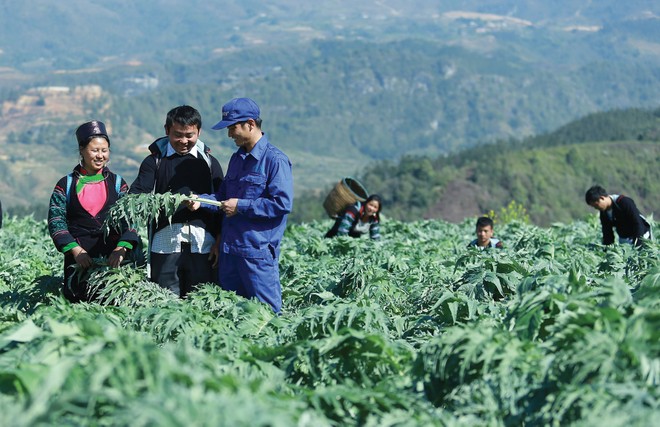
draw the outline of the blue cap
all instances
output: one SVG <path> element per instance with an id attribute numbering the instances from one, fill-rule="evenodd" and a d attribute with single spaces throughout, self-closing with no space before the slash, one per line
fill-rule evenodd
<path id="1" fill-rule="evenodd" d="M 234 98 L 222 107 L 222 120 L 212 127 L 212 129 L 217 130 L 226 128 L 236 123 L 247 121 L 249 119 L 258 119 L 260 116 L 260 110 L 256 103 L 251 98 Z"/>

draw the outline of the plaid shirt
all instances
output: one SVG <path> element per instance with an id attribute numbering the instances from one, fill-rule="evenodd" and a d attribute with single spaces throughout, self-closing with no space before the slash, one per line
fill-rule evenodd
<path id="1" fill-rule="evenodd" d="M 215 243 L 215 237 L 208 233 L 204 228 L 186 223 L 175 223 L 161 229 L 155 233 L 152 242 L 151 251 L 155 253 L 164 254 L 178 253 L 181 252 L 181 244 L 186 243 L 190 244 L 192 253 L 208 254 Z"/>

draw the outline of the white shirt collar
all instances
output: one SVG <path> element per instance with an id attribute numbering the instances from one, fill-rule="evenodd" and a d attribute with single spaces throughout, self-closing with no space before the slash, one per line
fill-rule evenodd
<path id="1" fill-rule="evenodd" d="M 172 155 L 177 153 L 170 143 L 168 143 L 166 157 L 168 157 Z M 197 154 L 198 150 L 197 148 L 197 144 L 189 151 L 191 152 L 187 153 L 193 155 L 194 157 L 198 157 Z"/>

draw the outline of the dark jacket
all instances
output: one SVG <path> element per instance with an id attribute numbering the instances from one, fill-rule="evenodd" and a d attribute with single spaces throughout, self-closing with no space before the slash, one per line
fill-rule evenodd
<path id="1" fill-rule="evenodd" d="M 80 166 L 75 166 L 71 183 L 71 188 L 67 189 L 67 177 L 62 177 L 56 185 L 50 199 L 48 221 L 49 232 L 58 251 L 68 251 L 75 242 L 87 251 L 91 257 L 108 256 L 117 245 L 118 241 L 125 241 L 134 246 L 139 242 L 136 230 L 127 228 L 123 230 L 111 230 L 107 237 L 104 233 L 103 224 L 111 207 L 129 189 L 126 183 L 122 178 L 119 194 L 116 190 L 116 181 L 118 176 L 106 168 L 102 171 L 107 189 L 107 199 L 103 207 L 96 216 L 93 216 L 82 207 L 75 190 L 80 174 Z M 69 200 L 67 203 L 67 190 L 69 194 Z"/>
<path id="2" fill-rule="evenodd" d="M 649 231 L 650 227 L 643 219 L 634 201 L 629 197 L 621 195 L 611 195 L 613 202 L 610 209 L 600 213 L 600 219 L 603 235 L 603 244 L 610 244 L 614 243 L 614 237 L 613 228 L 615 228 L 619 238 L 628 239 L 632 239 L 634 243 L 642 236 Z"/>
<path id="3" fill-rule="evenodd" d="M 488 246 L 484 247 L 485 248 L 494 248 L 501 249 L 503 248 L 503 244 L 500 240 L 495 238 L 491 238 Z M 479 240 L 475 239 L 468 244 L 468 247 L 479 247 L 478 245 L 478 241 Z"/>
<path id="4" fill-rule="evenodd" d="M 199 139 L 196 144 L 198 152 L 197 158 L 191 155 L 183 156 L 176 154 L 169 157 L 165 157 L 169 143 L 169 137 L 162 137 L 152 143 L 149 147 L 151 154 L 143 160 L 137 177 L 130 187 L 129 194 L 157 193 L 162 194 L 168 192 L 176 194 L 203 194 L 214 193 L 219 188 L 223 178 L 223 171 L 218 161 L 210 153 L 210 149 Z M 219 215 L 202 209 L 193 212 L 182 206 L 175 213 L 172 218 L 172 223 L 182 223 L 187 222 L 204 228 L 214 236 L 219 232 L 221 221 Z M 156 222 L 154 232 L 170 224 L 169 219 L 162 213 Z"/>

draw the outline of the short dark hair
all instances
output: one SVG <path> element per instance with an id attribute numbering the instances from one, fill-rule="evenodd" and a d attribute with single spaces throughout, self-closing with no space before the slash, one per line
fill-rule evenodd
<path id="1" fill-rule="evenodd" d="M 262 121 L 262 119 L 260 118 L 255 118 L 250 120 L 252 120 L 255 122 L 255 126 L 259 129 L 261 129 Z M 248 120 L 243 120 L 226 127 L 229 127 L 237 125 L 242 125 L 248 122 Z"/>
<path id="2" fill-rule="evenodd" d="M 184 126 L 195 126 L 200 130 L 202 126 L 202 122 L 201 115 L 198 110 L 188 105 L 181 105 L 170 110 L 167 114 L 165 125 L 165 127 L 168 131 L 174 123 Z"/>
<path id="3" fill-rule="evenodd" d="M 595 186 L 590 187 L 585 194 L 585 199 L 586 203 L 590 205 L 598 200 L 602 197 L 607 197 L 608 195 L 607 191 L 602 187 L 598 185 L 593 185 Z"/>
<path id="4" fill-rule="evenodd" d="M 491 218 L 486 216 L 483 216 L 478 218 L 476 224 L 476 228 L 484 227 L 489 226 L 493 228 L 494 223 L 492 219 Z"/>

